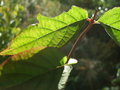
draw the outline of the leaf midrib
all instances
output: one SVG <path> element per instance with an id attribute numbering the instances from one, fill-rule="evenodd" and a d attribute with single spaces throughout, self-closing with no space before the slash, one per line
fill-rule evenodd
<path id="1" fill-rule="evenodd" d="M 11 51 L 22 47 L 27 45 L 28 44 L 29 44 L 38 40 L 46 36 L 59 31 L 69 26 L 76 23 L 81 21 L 82 20 L 78 21 L 77 21 L 68 25 L 68 26 L 65 26 L 59 29 L 49 33 L 45 35 L 34 40 L 25 44 L 13 49 L 8 49 L 10 50 L 4 53 L 9 53 Z M 84 20 L 84 19 L 83 18 L 83 20 Z M 33 48 L 33 47 L 32 46 L 32 48 Z M 22 52 L 23 52 L 23 51 L 22 50 Z"/>

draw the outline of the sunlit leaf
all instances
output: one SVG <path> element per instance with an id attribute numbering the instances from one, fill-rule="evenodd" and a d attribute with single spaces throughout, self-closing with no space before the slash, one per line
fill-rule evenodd
<path id="1" fill-rule="evenodd" d="M 97 20 L 101 23 L 116 29 L 120 30 L 120 7 L 116 7 L 110 10 L 105 13 L 104 14 L 102 17 L 99 18 L 101 19 Z"/>
<path id="2" fill-rule="evenodd" d="M 116 7 L 108 11 L 98 20 L 103 26 L 112 39 L 119 45 L 120 45 L 120 7 Z"/>
<path id="3" fill-rule="evenodd" d="M 88 17 L 86 10 L 83 9 L 75 6 L 74 6 L 67 12 L 65 12 L 58 16 L 51 18 L 46 17 L 39 14 L 38 17 L 39 23 L 33 26 L 30 26 L 26 29 L 12 41 L 10 46 L 7 49 L 0 53 L 2 55 L 11 55 L 19 53 L 32 48 L 39 47 L 61 47 L 67 43 L 73 36 L 80 27 L 82 27 L 83 24 L 85 19 Z"/>
<path id="4" fill-rule="evenodd" d="M 19 54 L 15 54 L 10 58 L 15 61 L 20 60 L 25 60 L 31 57 L 35 54 L 39 52 L 41 50 L 45 49 L 47 47 L 35 47 L 37 48 L 33 48 L 29 50 L 27 50 L 23 52 L 17 53 Z"/>

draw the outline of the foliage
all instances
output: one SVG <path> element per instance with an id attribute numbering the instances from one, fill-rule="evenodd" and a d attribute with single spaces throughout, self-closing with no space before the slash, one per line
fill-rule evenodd
<path id="1" fill-rule="evenodd" d="M 10 59 L 4 61 L 1 65 L 0 87 L 0 89 L 10 90 L 23 89 L 23 90 L 28 89 L 32 90 L 36 89 L 37 90 L 41 89 L 46 90 L 57 90 L 59 81 L 60 81 L 61 75 L 63 73 L 63 68 L 65 69 L 67 58 L 60 52 L 54 48 L 47 48 L 50 47 L 55 47 L 59 48 L 65 45 L 75 34 L 84 24 L 86 20 L 86 19 L 90 22 L 89 23 L 88 27 L 93 25 L 97 23 L 99 23 L 105 28 L 107 32 L 112 38 L 114 40 L 119 44 L 120 44 L 119 31 L 120 33 L 119 22 L 119 15 L 120 8 L 114 8 L 106 12 L 103 16 L 99 18 L 97 22 L 94 22 L 94 18 L 88 19 L 87 19 L 88 17 L 86 10 L 78 7 L 77 6 L 73 6 L 68 12 L 65 12 L 58 16 L 51 18 L 44 16 L 43 16 L 39 14 L 37 18 L 39 22 L 37 24 L 28 26 L 28 27 L 21 32 L 16 38 L 12 40 L 11 44 L 9 45 L 7 49 L 3 50 L 0 54 L 1 55 L 13 55 L 9 57 L 17 60 L 19 59 L 20 61 L 10 61 L 7 65 L 6 62 Z M 13 26 L 16 30 L 18 25 L 16 21 L 15 27 Z M 50 84 L 52 80 L 54 83 Z M 22 59 L 29 59 L 27 60 L 21 60 Z M 65 77 L 68 78 L 69 74 Z M 110 18 L 107 21 L 106 18 Z M 34 56 L 35 53 L 39 53 L 35 55 Z M 48 88 L 51 86 L 53 88 Z M 16 19 L 17 15 L 15 18 L 12 19 Z M 66 82 L 62 83 L 65 84 Z M 70 73 L 71 72 L 67 73 L 70 74 Z M 110 16 L 112 15 L 113 17 Z M 119 76 L 118 79 L 119 81 Z"/>
<path id="2" fill-rule="evenodd" d="M 66 13 L 66 12 L 61 14 L 61 15 L 54 18 L 48 18 L 44 16 L 40 15 L 38 15 L 39 24 L 38 22 L 38 24 L 34 26 L 30 26 L 14 39 L 8 49 L 7 49 L 3 52 L 1 52 L 1 55 L 13 55 L 18 53 L 23 52 L 32 48 L 39 47 L 59 47 L 63 46 L 75 33 L 77 29 L 78 31 L 79 25 L 81 26 L 84 22 L 82 20 L 86 19 L 88 16 L 85 10 L 81 9 L 77 7 L 73 6 L 71 10 Z M 80 21 L 82 21 L 82 24 L 81 23 Z"/>
<path id="3" fill-rule="evenodd" d="M 43 50 L 39 53 L 37 54 L 33 57 L 28 60 L 26 60 L 15 62 L 11 62 L 6 65 L 2 71 L 2 74 L 0 78 L 0 85 L 1 89 L 6 88 L 6 90 L 17 90 L 15 89 L 23 90 L 27 89 L 32 90 L 41 90 L 39 89 L 48 90 L 57 90 L 57 85 L 61 76 L 63 68 L 60 68 L 58 67 L 64 65 L 66 61 L 66 57 L 56 49 L 52 48 L 48 48 L 48 49 Z M 57 56 L 53 56 L 54 53 Z M 49 85 L 45 85 L 49 83 Z M 46 56 L 47 54 L 47 58 Z M 51 82 L 52 80 L 52 84 Z M 59 68 L 56 68 L 57 67 Z M 50 87 L 52 88 L 49 88 Z"/>
<path id="4" fill-rule="evenodd" d="M 120 30 L 119 23 L 120 25 L 119 16 L 120 8 L 116 8 L 118 7 L 115 8 L 111 10 L 110 10 L 103 15 L 98 21 L 102 23 L 103 24 L 105 24 L 103 26 L 105 27 L 108 33 L 109 35 L 110 33 L 110 35 L 120 46 L 120 38 L 119 33 L 120 35 Z M 112 17 L 111 18 L 111 16 L 112 16 Z M 109 20 L 106 20 L 107 19 Z"/>
<path id="5" fill-rule="evenodd" d="M 10 40 L 17 34 L 22 30 L 18 27 L 20 25 L 22 18 L 22 14 L 24 10 L 24 7 L 22 5 L 15 3 L 14 2 L 14 6 L 12 2 L 9 1 L 11 0 L 5 0 L 0 2 L 1 3 L 0 8 L 0 19 L 1 17 L 0 22 L 0 35 L 1 33 L 0 38 L 1 36 L 0 41 L 2 42 L 0 42 L 3 46 L 2 45 L 2 49 L 4 45 L 5 46 L 8 42 Z M 10 33 L 7 33 L 8 32 Z"/>

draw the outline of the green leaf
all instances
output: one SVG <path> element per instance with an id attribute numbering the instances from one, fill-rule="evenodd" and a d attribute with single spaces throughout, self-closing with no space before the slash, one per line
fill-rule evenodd
<path id="1" fill-rule="evenodd" d="M 103 26 L 112 39 L 119 45 L 120 45 L 120 7 L 116 7 L 108 11 L 98 20 Z"/>
<path id="2" fill-rule="evenodd" d="M 63 71 L 63 67 L 60 68 L 60 66 L 63 66 L 66 62 L 67 58 L 61 53 L 57 51 L 59 50 L 52 48 L 48 48 L 41 51 L 41 52 L 37 54 L 33 57 L 28 60 L 18 61 L 12 61 L 5 65 L 3 69 L 2 74 L 0 77 L 0 90 L 58 90 L 58 84 L 61 77 Z"/>
<path id="3" fill-rule="evenodd" d="M 106 28 L 105 29 L 109 36 L 120 46 L 120 30 L 110 27 L 106 25 L 104 25 L 102 26 Z"/>
<path id="4" fill-rule="evenodd" d="M 33 56 L 33 55 L 37 53 L 41 50 L 45 49 L 45 47 L 37 47 L 35 48 L 34 48 L 27 50 L 23 52 L 17 53 L 19 54 L 15 54 L 10 58 L 14 61 L 23 60 L 26 60 Z"/>
<path id="5" fill-rule="evenodd" d="M 37 18 L 38 18 L 39 22 L 39 23 L 33 26 L 30 26 L 26 29 L 19 35 L 13 40 L 11 44 L 7 49 L 0 53 L 2 55 L 13 55 L 22 52 L 26 50 L 28 50 L 32 48 L 39 47 L 61 47 L 69 41 L 80 27 L 82 26 L 86 18 L 88 18 L 88 14 L 87 14 L 86 10 L 83 9 L 75 6 L 72 6 L 72 10 L 71 8 L 68 12 L 65 12 L 58 16 L 51 18 L 46 17 L 39 14 Z"/>
<path id="6" fill-rule="evenodd" d="M 120 30 L 120 7 L 116 7 L 110 10 L 105 13 L 104 14 L 101 18 L 100 16 L 100 19 L 98 21 L 103 24 L 111 27 L 116 29 Z"/>

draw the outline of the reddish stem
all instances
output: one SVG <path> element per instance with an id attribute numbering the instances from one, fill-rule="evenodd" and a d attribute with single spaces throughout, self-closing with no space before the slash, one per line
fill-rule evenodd
<path id="1" fill-rule="evenodd" d="M 6 60 L 1 63 L 0 66 L 3 67 L 11 60 L 12 56 L 9 56 Z"/>
<path id="2" fill-rule="evenodd" d="M 67 57 L 67 62 L 66 62 L 67 64 L 69 60 L 73 54 L 77 46 L 85 35 L 92 27 L 94 23 L 95 25 L 95 21 L 94 21 L 96 17 L 98 11 L 95 11 L 94 16 L 90 19 L 89 20 L 89 24 L 88 25 L 78 37 L 72 47 Z"/>

